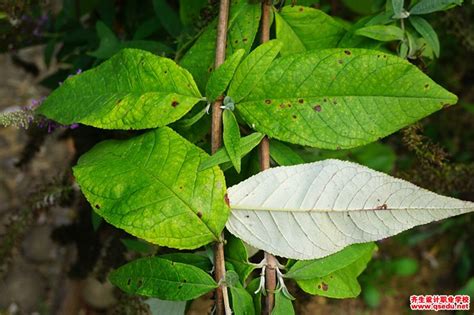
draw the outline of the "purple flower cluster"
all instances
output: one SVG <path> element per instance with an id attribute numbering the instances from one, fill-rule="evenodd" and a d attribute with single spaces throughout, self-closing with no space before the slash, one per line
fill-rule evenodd
<path id="1" fill-rule="evenodd" d="M 41 105 L 41 104 L 45 99 L 45 97 L 43 97 L 39 99 L 34 99 L 32 100 L 30 105 L 26 106 L 25 110 L 30 112 L 33 114 L 32 115 L 30 115 L 28 120 L 30 125 L 34 123 L 40 128 L 47 128 L 48 133 L 52 133 L 55 130 L 59 128 L 64 128 L 75 129 L 79 127 L 79 124 L 75 123 L 74 123 L 70 125 L 63 125 L 46 118 L 42 117 L 35 116 L 33 115 L 34 111 L 35 109 Z"/>

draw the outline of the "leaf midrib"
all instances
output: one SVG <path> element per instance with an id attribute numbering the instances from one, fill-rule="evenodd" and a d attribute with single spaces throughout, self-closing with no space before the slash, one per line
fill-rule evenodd
<path id="1" fill-rule="evenodd" d="M 461 207 L 457 208 L 447 207 L 434 207 L 400 208 L 374 209 L 348 209 L 344 210 L 324 209 L 303 209 L 299 208 L 295 209 L 287 208 L 278 208 L 260 207 L 240 205 L 231 205 L 231 210 L 256 211 L 283 212 L 306 213 L 342 213 L 347 212 L 370 211 L 378 212 L 399 211 L 420 211 L 443 210 L 459 210 L 469 212 L 474 210 L 474 205 L 470 207 Z"/>
<path id="2" fill-rule="evenodd" d="M 327 98 L 336 97 L 349 98 L 351 97 L 356 98 L 360 97 L 383 98 L 409 99 L 427 100 L 455 102 L 458 98 L 448 98 L 430 97 L 408 96 L 381 95 L 355 95 L 343 94 L 335 95 L 326 94 L 322 95 L 310 95 L 287 97 L 289 98 L 280 97 L 272 98 L 271 96 L 265 97 L 260 98 L 262 99 L 251 99 L 240 102 L 237 104 L 243 105 L 241 104 L 256 102 L 261 102 L 267 99 L 287 101 L 292 99 L 296 100 L 300 98 Z M 308 104 L 302 104 L 303 106 Z"/>

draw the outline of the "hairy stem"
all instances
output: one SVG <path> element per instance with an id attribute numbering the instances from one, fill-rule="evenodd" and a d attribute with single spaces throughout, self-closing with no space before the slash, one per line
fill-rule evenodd
<path id="1" fill-rule="evenodd" d="M 274 304 L 274 292 L 277 284 L 276 273 L 276 258 L 272 254 L 265 252 L 265 257 L 267 264 L 265 276 L 265 283 L 267 294 L 265 298 L 265 306 L 263 312 L 265 314 L 271 314 Z M 261 44 L 270 40 L 270 23 L 271 5 L 269 0 L 263 0 L 262 3 L 261 35 Z M 265 136 L 262 140 L 259 147 L 260 168 L 262 171 L 270 168 L 270 145 L 268 137 Z"/>
<path id="2" fill-rule="evenodd" d="M 220 284 L 216 291 L 216 315 L 231 314 L 231 311 L 228 296 L 227 287 L 221 281 L 224 279 L 225 273 L 224 240 L 224 236 L 222 234 L 220 239 L 214 246 L 214 252 L 215 280 Z M 217 69 L 225 60 L 227 37 L 228 20 L 230 0 L 221 0 L 220 4 L 217 31 L 217 35 L 215 57 L 215 63 L 214 68 Z M 211 139 L 211 150 L 213 155 L 221 146 L 222 144 L 222 111 L 220 107 L 222 104 L 223 96 L 221 96 L 213 103 L 212 108 Z"/>

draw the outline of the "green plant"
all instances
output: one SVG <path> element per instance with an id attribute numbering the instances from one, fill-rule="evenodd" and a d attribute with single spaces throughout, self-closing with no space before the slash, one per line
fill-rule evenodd
<path id="1" fill-rule="evenodd" d="M 350 27 L 319 10 L 309 7 L 288 5 L 273 11 L 276 39 L 268 41 L 270 24 L 269 5 L 239 0 L 231 3 L 222 0 L 219 18 L 209 24 L 177 63 L 170 59 L 134 48 L 141 47 L 156 53 L 171 51 L 162 45 L 152 45 L 139 40 L 119 40 L 103 22 L 96 23 L 101 46 L 89 56 L 107 60 L 93 69 L 69 78 L 46 99 L 36 112 L 63 125 L 78 123 L 103 129 L 124 130 L 147 130 L 131 133 L 129 139 L 103 141 L 81 157 L 74 169 L 75 178 L 94 210 L 109 223 L 153 244 L 177 249 L 194 250 L 215 243 L 213 262 L 204 254 L 177 253 L 140 258 L 112 272 L 110 280 L 124 291 L 166 300 L 187 301 L 219 287 L 218 313 L 233 311 L 237 314 L 258 313 L 261 296 L 267 289 L 267 311 L 272 308 L 272 295 L 276 288 L 274 314 L 291 313 L 292 307 L 285 282 L 292 278 L 305 292 L 336 298 L 354 297 L 361 293 L 357 277 L 362 273 L 376 248 L 372 242 L 398 233 L 414 226 L 474 210 L 472 203 L 436 195 L 405 182 L 352 163 L 331 159 L 306 165 L 292 144 L 338 151 L 349 150 L 374 142 L 442 108 L 456 103 L 457 97 L 439 86 L 404 57 L 415 58 L 421 53 L 430 58 L 439 55 L 439 44 L 435 33 L 426 21 L 412 15 L 432 12 L 450 6 L 454 1 L 420 1 L 410 9 L 410 17 L 403 9 L 403 1 L 390 1 L 383 12 L 361 20 Z M 226 183 L 241 181 L 253 172 L 243 168 L 242 159 L 256 159 L 248 155 L 262 139 L 261 168 L 268 168 L 270 155 L 278 164 L 298 166 L 275 168 L 248 179 L 228 189 Z M 210 146 L 195 134 L 209 118 L 204 108 L 212 104 L 211 157 L 204 151 Z M 268 252 L 261 264 L 250 263 L 244 241 Z M 162 26 L 172 37 L 179 33 L 180 24 L 170 15 L 160 14 Z M 387 41 L 399 41 L 399 58 L 382 44 Z M 262 45 L 254 44 L 261 19 L 262 23 Z M 248 279 L 255 268 L 262 268 L 262 278 Z M 155 8 L 169 12 L 165 1 L 154 1 Z M 284 266 L 279 264 L 270 253 L 289 259 Z M 407 17 L 421 37 L 403 23 Z M 222 234 L 225 226 L 235 236 Z M 208 275 L 214 265 L 215 279 Z M 225 147 L 219 149 L 221 136 Z M 272 138 L 269 152 L 267 137 Z"/>

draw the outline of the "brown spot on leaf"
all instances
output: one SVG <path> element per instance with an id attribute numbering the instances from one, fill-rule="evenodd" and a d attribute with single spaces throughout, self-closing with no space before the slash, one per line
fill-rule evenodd
<path id="1" fill-rule="evenodd" d="M 122 99 L 117 99 L 116 102 L 117 106 L 118 105 L 121 103 Z"/>
<path id="2" fill-rule="evenodd" d="M 385 203 L 381 205 L 376 207 L 375 210 L 387 210 L 387 206 Z"/>
<path id="3" fill-rule="evenodd" d="M 169 72 L 166 70 L 165 69 L 164 74 L 167 74 Z"/>
<path id="4" fill-rule="evenodd" d="M 242 40 L 243 42 L 247 42 L 249 40 L 247 38 L 243 38 Z"/>
<path id="5" fill-rule="evenodd" d="M 284 107 L 285 109 L 285 104 L 283 103 L 282 103 L 278 106 L 283 109 Z"/>
<path id="6" fill-rule="evenodd" d="M 303 12 L 304 10 L 303 6 L 302 8 L 301 6 L 299 9 L 300 12 Z"/>
<path id="7" fill-rule="evenodd" d="M 226 205 L 230 207 L 230 204 L 227 192 L 224 197 L 225 203 L 228 204 Z"/>
<path id="8" fill-rule="evenodd" d="M 202 218 L 202 212 L 200 211 L 198 211 L 197 214 L 198 217 L 201 218 Z"/>
<path id="9" fill-rule="evenodd" d="M 172 107 L 177 107 L 179 104 L 179 102 L 175 100 L 173 100 L 173 102 L 171 104 Z"/>
<path id="10" fill-rule="evenodd" d="M 143 285 L 143 281 L 140 279 L 139 281 L 138 279 L 137 286 L 137 287 L 141 287 Z"/>
<path id="11" fill-rule="evenodd" d="M 334 99 L 333 104 L 337 104 L 337 101 L 335 100 Z"/>
<path id="12" fill-rule="evenodd" d="M 317 288 L 320 289 L 321 289 L 321 285 L 318 285 Z"/>
<path id="13" fill-rule="evenodd" d="M 425 84 L 424 87 L 426 90 L 429 86 L 429 84 Z"/>
<path id="14" fill-rule="evenodd" d="M 295 119 L 298 117 L 296 115 L 292 115 L 292 118 Z"/>
<path id="15" fill-rule="evenodd" d="M 213 68 L 211 67 L 209 67 L 208 70 L 209 73 L 213 71 Z"/>
<path id="16" fill-rule="evenodd" d="M 347 50 L 344 50 L 344 53 L 347 55 L 351 55 L 351 51 Z"/>
<path id="17" fill-rule="evenodd" d="M 128 278 L 127 285 L 130 286 L 131 284 L 131 278 Z"/>
<path id="18" fill-rule="evenodd" d="M 328 291 L 329 285 L 324 282 L 321 283 L 322 287 L 323 292 L 324 291 Z"/>
<path id="19" fill-rule="evenodd" d="M 100 209 L 101 208 L 99 204 L 96 204 L 95 207 L 96 209 Z"/>
<path id="20" fill-rule="evenodd" d="M 237 44 L 238 42 L 238 40 L 235 40 L 234 43 Z"/>
<path id="21" fill-rule="evenodd" d="M 315 106 L 312 108 L 317 112 L 321 112 L 321 107 L 319 104 Z"/>
<path id="22" fill-rule="evenodd" d="M 343 60 L 338 60 L 339 65 L 340 64 L 343 64 Z"/>
<path id="23" fill-rule="evenodd" d="M 271 104 L 272 101 L 270 99 L 266 99 L 265 102 L 267 104 Z"/>
<path id="24" fill-rule="evenodd" d="M 297 101 L 301 104 L 305 103 L 304 102 L 304 99 L 300 99 Z"/>
<path id="25" fill-rule="evenodd" d="M 322 100 L 325 102 L 327 102 L 327 99 L 325 98 Z"/>

